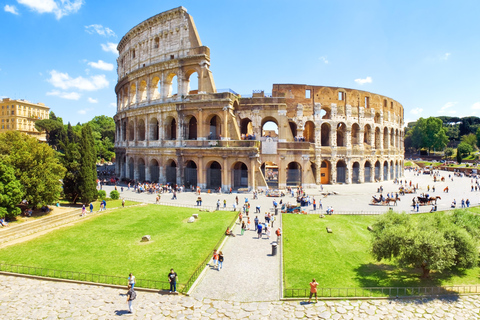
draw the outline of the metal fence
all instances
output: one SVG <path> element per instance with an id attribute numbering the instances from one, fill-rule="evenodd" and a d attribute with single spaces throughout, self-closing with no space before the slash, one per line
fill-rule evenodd
<path id="1" fill-rule="evenodd" d="M 190 208 L 202 210 L 216 211 L 218 207 L 214 206 L 209 206 L 203 205 L 199 206 L 194 204 L 187 204 L 179 202 L 163 202 L 161 201 L 157 202 L 154 200 L 150 200 L 138 199 L 126 197 L 121 198 L 127 200 L 131 201 L 144 203 L 151 204 L 156 204 L 166 206 L 172 206 L 177 207 Z M 219 207 L 218 211 L 232 211 L 233 213 L 234 209 L 233 206 L 229 206 L 223 207 L 223 201 Z M 240 211 L 238 210 L 243 208 L 241 206 L 237 206 L 235 211 Z"/>
<path id="2" fill-rule="evenodd" d="M 59 270 L 37 267 L 0 263 L 0 271 L 21 274 L 45 277 L 50 278 L 63 279 L 96 283 L 128 286 L 127 277 L 114 276 L 91 273 Z M 144 279 L 136 279 L 136 287 L 161 290 L 169 290 L 169 282 L 165 281 L 161 281 Z M 179 291 L 184 288 L 185 284 L 178 284 Z"/>
<path id="3" fill-rule="evenodd" d="M 317 293 L 318 297 L 333 298 L 345 298 L 384 297 L 403 297 L 420 296 L 441 295 L 464 294 L 480 293 L 480 286 L 473 285 L 471 286 L 454 286 L 432 287 L 374 287 L 352 288 L 317 288 Z M 306 289 L 284 289 L 284 298 L 308 298 L 310 294 L 310 290 L 305 288 Z"/>

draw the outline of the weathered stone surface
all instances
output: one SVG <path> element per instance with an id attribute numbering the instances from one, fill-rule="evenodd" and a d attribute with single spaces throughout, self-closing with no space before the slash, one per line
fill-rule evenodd
<path id="1" fill-rule="evenodd" d="M 326 227 L 327 232 L 329 233 L 333 233 L 332 229 L 328 227 Z"/>
<path id="2" fill-rule="evenodd" d="M 195 222 L 195 218 L 194 217 L 190 217 L 188 220 L 188 223 L 191 223 Z"/>
<path id="3" fill-rule="evenodd" d="M 147 235 L 143 236 L 141 241 L 144 242 L 146 242 L 151 241 L 151 237 L 150 235 Z"/>

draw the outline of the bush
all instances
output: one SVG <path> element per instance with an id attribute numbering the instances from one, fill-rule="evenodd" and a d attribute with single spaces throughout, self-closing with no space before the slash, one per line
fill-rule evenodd
<path id="1" fill-rule="evenodd" d="M 112 190 L 110 193 L 110 198 L 113 200 L 118 200 L 120 196 L 120 193 L 116 190 Z"/>
<path id="2" fill-rule="evenodd" d="M 104 200 L 106 197 L 106 191 L 102 190 L 99 190 L 98 193 L 98 197 L 100 200 Z"/>

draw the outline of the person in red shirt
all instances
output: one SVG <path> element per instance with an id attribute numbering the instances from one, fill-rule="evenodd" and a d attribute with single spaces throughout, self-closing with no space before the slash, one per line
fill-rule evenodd
<path id="1" fill-rule="evenodd" d="M 312 279 L 312 282 L 308 285 L 310 285 L 310 295 L 308 303 L 312 302 L 311 301 L 312 296 L 315 295 L 316 304 L 318 302 L 317 293 L 317 288 L 318 284 L 315 279 Z"/>

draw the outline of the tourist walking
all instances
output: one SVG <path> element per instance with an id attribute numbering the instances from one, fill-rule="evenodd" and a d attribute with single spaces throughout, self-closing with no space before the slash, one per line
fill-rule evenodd
<path id="1" fill-rule="evenodd" d="M 133 302 L 136 298 L 136 293 L 131 285 L 129 285 L 128 288 L 127 297 L 127 301 L 128 305 L 129 313 L 134 313 Z"/>
<path id="2" fill-rule="evenodd" d="M 212 258 L 213 262 L 213 266 L 214 268 L 217 267 L 218 263 L 218 254 L 216 249 L 214 249 Z"/>
<path id="3" fill-rule="evenodd" d="M 222 251 L 219 251 L 218 256 L 218 267 L 217 269 L 218 271 L 223 268 L 223 264 L 224 258 Z"/>
<path id="4" fill-rule="evenodd" d="M 315 279 L 312 279 L 312 282 L 308 285 L 310 285 L 310 294 L 308 303 L 312 302 L 311 301 L 312 296 L 315 295 L 316 304 L 318 302 L 317 293 L 317 288 L 318 284 Z"/>
<path id="5" fill-rule="evenodd" d="M 135 277 L 132 273 L 130 273 L 128 279 L 128 285 L 132 287 L 133 289 L 134 287 L 136 282 Z"/>
<path id="6" fill-rule="evenodd" d="M 122 199 L 122 207 L 125 207 L 125 199 Z"/>
<path id="7" fill-rule="evenodd" d="M 90 213 L 93 213 L 93 203 L 90 203 L 89 207 L 90 211 Z"/>
<path id="8" fill-rule="evenodd" d="M 177 293 L 176 284 L 178 280 L 178 275 L 174 271 L 173 267 L 170 271 L 169 275 L 168 273 L 168 278 L 170 285 L 170 293 L 175 292 L 173 293 Z"/>
<path id="9" fill-rule="evenodd" d="M 262 224 L 258 224 L 257 227 L 257 229 L 258 239 L 262 238 Z"/>
<path id="10" fill-rule="evenodd" d="M 250 218 L 248 218 L 247 223 L 247 230 L 251 230 L 251 223 Z"/>
<path id="11" fill-rule="evenodd" d="M 85 216 L 86 214 L 86 209 L 84 204 L 82 207 L 82 212 L 81 216 Z"/>
<path id="12" fill-rule="evenodd" d="M 241 230 L 241 235 L 245 235 L 244 234 L 246 227 L 245 221 L 242 221 Z"/>
<path id="13" fill-rule="evenodd" d="M 254 220 L 255 228 L 255 232 L 258 228 L 259 220 L 257 215 Z"/>

